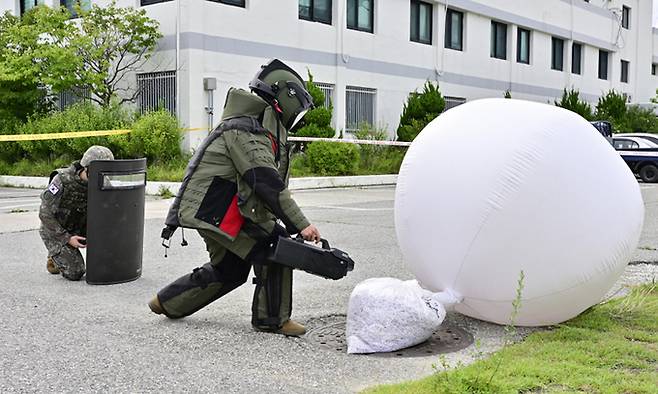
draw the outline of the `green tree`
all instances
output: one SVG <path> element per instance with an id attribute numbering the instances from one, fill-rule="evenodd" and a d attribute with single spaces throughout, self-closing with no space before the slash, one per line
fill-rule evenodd
<path id="1" fill-rule="evenodd" d="M 592 109 L 590 105 L 585 101 L 580 99 L 578 90 L 573 88 L 568 90 L 564 87 L 562 98 L 558 101 L 554 101 L 555 105 L 569 110 L 574 112 L 580 115 L 589 121 L 594 118 Z"/>
<path id="2" fill-rule="evenodd" d="M 509 89 L 504 92 L 504 98 L 509 99 L 513 98 L 512 97 L 510 90 Z"/>
<path id="3" fill-rule="evenodd" d="M 596 108 L 596 118 L 599 120 L 606 120 L 612 123 L 614 129 L 619 130 L 624 126 L 624 120 L 626 115 L 627 109 L 626 105 L 627 99 L 626 95 L 619 93 L 612 89 L 603 96 L 599 98 Z"/>
<path id="4" fill-rule="evenodd" d="M 313 76 L 308 69 L 308 80 L 306 84 L 307 90 L 313 99 L 314 109 L 308 111 L 299 127 L 294 132 L 296 136 L 305 137 L 310 137 L 329 138 L 334 136 L 335 130 L 330 126 L 331 122 L 333 106 L 325 107 L 325 93 L 313 82 Z"/>
<path id="5" fill-rule="evenodd" d="M 75 26 L 69 22 L 69 14 L 61 9 L 53 9 L 42 5 L 29 10 L 21 19 L 8 13 L 0 16 L 0 117 L 6 118 L 11 117 L 23 121 L 34 112 L 45 112 L 49 107 L 49 92 L 65 90 L 75 84 L 75 76 L 70 72 L 80 64 L 70 43 L 70 39 L 75 32 Z"/>
<path id="6" fill-rule="evenodd" d="M 655 104 L 658 104 L 658 89 L 656 89 L 656 96 L 650 99 L 651 102 Z"/>
<path id="7" fill-rule="evenodd" d="M 618 126 L 618 131 L 631 132 L 658 132 L 658 119 L 651 108 L 643 108 L 638 105 L 631 105 L 626 108 L 626 111 L 622 121 Z"/>
<path id="8" fill-rule="evenodd" d="M 429 122 L 441 114 L 445 107 L 445 101 L 440 92 L 439 85 L 427 80 L 421 93 L 415 91 L 410 94 L 407 101 L 404 105 L 397 131 L 398 140 L 403 141 L 412 141 Z"/>
<path id="9" fill-rule="evenodd" d="M 91 93 L 91 99 L 103 107 L 109 107 L 114 97 L 118 98 L 118 104 L 134 101 L 139 92 L 126 87 L 124 80 L 127 75 L 141 68 L 152 55 L 158 41 L 162 36 L 158 29 L 160 24 L 146 15 L 146 10 L 129 7 L 117 7 L 114 1 L 104 8 L 94 4 L 87 12 L 77 5 L 76 10 L 81 17 L 78 33 L 72 37 L 70 45 L 75 48 L 81 63 L 74 71 L 76 79 L 75 92 L 87 91 Z"/>

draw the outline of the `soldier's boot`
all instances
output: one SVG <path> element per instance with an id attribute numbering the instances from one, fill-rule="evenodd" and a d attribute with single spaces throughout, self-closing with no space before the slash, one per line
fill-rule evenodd
<path id="1" fill-rule="evenodd" d="M 301 324 L 289 318 L 280 328 L 264 327 L 254 326 L 254 329 L 257 331 L 273 333 L 279 334 L 287 336 L 298 336 L 305 335 L 306 331 L 305 327 Z"/>
<path id="2" fill-rule="evenodd" d="M 59 268 L 57 267 L 51 257 L 48 257 L 47 262 L 47 271 L 51 274 L 59 274 L 60 272 Z"/>
<path id="3" fill-rule="evenodd" d="M 181 318 L 192 314 L 223 296 L 246 282 L 251 266 L 232 254 L 228 254 L 225 258 L 216 265 L 209 263 L 194 269 L 192 273 L 181 277 L 158 292 L 157 296 L 148 304 L 151 311 L 157 314 L 163 314 L 172 319 Z"/>
<path id="4" fill-rule="evenodd" d="M 292 268 L 281 265 L 269 263 L 267 264 L 254 264 L 254 271 L 255 275 L 254 282 L 256 286 L 252 307 L 252 325 L 256 331 L 268 332 L 290 336 L 299 336 L 305 334 L 305 328 L 300 324 L 290 319 L 292 308 Z"/>

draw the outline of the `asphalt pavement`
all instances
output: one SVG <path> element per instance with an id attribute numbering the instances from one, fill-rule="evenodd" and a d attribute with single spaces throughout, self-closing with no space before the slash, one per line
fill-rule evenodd
<path id="1" fill-rule="evenodd" d="M 164 258 L 159 236 L 164 216 L 171 200 L 148 199 L 146 208 L 143 271 L 141 279 L 120 285 L 94 286 L 48 274 L 45 268 L 46 251 L 38 235 L 37 205 L 32 204 L 39 191 L 1 188 L 0 193 L 0 303 L 3 317 L 0 321 L 0 392 L 166 392 L 339 393 L 354 392 L 370 386 L 419 378 L 431 374 L 439 357 L 433 354 L 419 357 L 384 357 L 372 355 L 352 355 L 318 346 L 307 337 L 291 338 L 253 331 L 249 322 L 253 287 L 250 282 L 192 316 L 179 320 L 171 320 L 152 314 L 146 304 L 158 289 L 208 260 L 202 240 L 192 230 L 185 233 L 190 246 L 180 247 L 180 232 L 175 234 L 168 258 Z M 333 245 L 349 252 L 356 262 L 355 270 L 341 281 L 332 281 L 295 271 L 293 317 L 312 329 L 345 316 L 350 293 L 356 284 L 370 277 L 413 278 L 404 264 L 396 243 L 393 216 L 394 187 L 295 191 L 294 196 L 310 219 Z M 658 275 L 658 200 L 655 186 L 645 185 L 647 217 L 640 247 L 620 284 L 646 281 Z M 500 347 L 504 331 L 502 327 L 450 313 L 446 321 L 466 330 L 479 340 L 478 350 L 473 346 L 445 356 L 448 363 L 469 362 L 481 351 L 493 351 Z M 518 334 L 523 335 L 532 330 L 522 328 Z"/>

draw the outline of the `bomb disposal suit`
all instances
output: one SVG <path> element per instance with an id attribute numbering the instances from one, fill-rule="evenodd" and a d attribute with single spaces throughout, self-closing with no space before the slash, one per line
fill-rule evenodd
<path id="1" fill-rule="evenodd" d="M 292 268 L 266 261 L 267 252 L 277 241 L 279 236 L 288 236 L 312 227 L 291 196 L 287 188 L 289 160 L 289 149 L 286 143 L 287 132 L 312 105 L 310 96 L 303 87 L 303 82 L 297 74 L 277 59 L 262 68 L 250 85 L 255 94 L 239 89 L 231 89 L 227 96 L 221 123 L 203 142 L 189 163 L 179 192 L 167 216 L 163 238 L 168 239 L 177 227 L 193 228 L 197 230 L 205 242 L 210 256 L 210 262 L 193 270 L 191 274 L 183 276 L 161 290 L 149 304 L 152 311 L 173 318 L 188 316 L 245 283 L 253 264 L 256 284 L 252 306 L 252 326 L 261 330 L 277 332 L 290 318 L 292 306 Z M 286 228 L 277 223 L 278 218 Z"/>

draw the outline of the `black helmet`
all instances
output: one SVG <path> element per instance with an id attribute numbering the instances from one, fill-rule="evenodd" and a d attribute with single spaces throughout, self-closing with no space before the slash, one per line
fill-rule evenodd
<path id="1" fill-rule="evenodd" d="M 303 117 L 308 110 L 313 108 L 313 103 L 311 95 L 306 91 L 302 78 L 293 70 L 278 59 L 274 59 L 267 64 L 265 64 L 249 84 L 251 90 L 270 104 L 279 115 L 284 127 L 289 130 L 295 126 Z"/>

